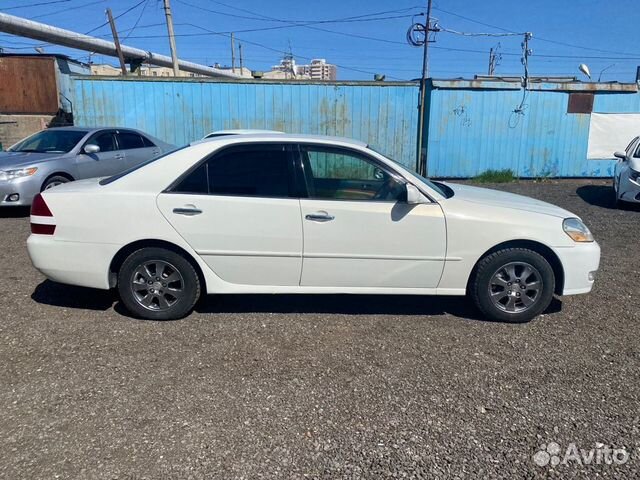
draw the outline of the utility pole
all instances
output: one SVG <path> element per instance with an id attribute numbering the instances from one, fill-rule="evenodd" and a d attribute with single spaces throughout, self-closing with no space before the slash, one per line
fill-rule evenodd
<path id="1" fill-rule="evenodd" d="M 239 44 L 238 49 L 239 47 L 239 53 L 240 71 L 240 75 L 242 75 L 244 66 L 243 63 L 243 59 L 242 44 Z"/>
<path id="2" fill-rule="evenodd" d="M 174 29 L 171 8 L 170 4 L 170 0 L 164 0 L 164 7 L 169 39 L 171 53 L 173 72 L 175 77 L 179 76 L 179 69 L 177 51 L 176 47 Z"/>
<path id="3" fill-rule="evenodd" d="M 123 77 L 127 75 L 127 70 L 125 62 L 124 57 L 120 44 L 118 34 L 113 17 L 111 9 L 107 8 L 106 12 L 107 14 L 113 37 L 115 46 L 116 48 Z"/>
<path id="4" fill-rule="evenodd" d="M 235 73 L 235 54 L 234 37 L 234 33 L 232 32 L 230 36 L 231 42 L 231 56 L 232 72 Z"/>
<path id="5" fill-rule="evenodd" d="M 488 76 L 494 76 L 496 67 L 501 63 L 502 56 L 499 52 L 501 45 L 500 43 L 496 43 L 498 44 L 491 48 L 489 53 L 489 57 Z"/>
<path id="6" fill-rule="evenodd" d="M 492 47 L 490 50 L 489 57 L 488 76 L 493 76 L 495 69 L 495 59 L 494 50 Z"/>
<path id="7" fill-rule="evenodd" d="M 423 60 L 421 80 L 420 84 L 419 101 L 418 110 L 419 108 L 418 130 L 417 155 L 418 159 L 417 163 L 418 171 L 421 175 L 427 176 L 428 168 L 426 154 L 426 150 L 423 146 L 423 134 L 425 122 L 425 104 L 428 70 L 428 55 L 429 33 L 431 30 L 431 20 L 432 0 L 428 0 L 427 5 L 427 13 L 426 17 L 423 50 Z"/>

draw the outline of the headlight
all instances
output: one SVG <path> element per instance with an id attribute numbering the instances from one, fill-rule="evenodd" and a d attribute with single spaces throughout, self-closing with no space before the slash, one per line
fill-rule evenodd
<path id="1" fill-rule="evenodd" d="M 593 242 L 594 238 L 589 230 L 583 222 L 577 218 L 568 218 L 563 221 L 563 228 L 564 232 L 576 242 Z"/>
<path id="2" fill-rule="evenodd" d="M 640 177 L 640 172 L 633 170 L 630 169 L 629 174 L 630 179 L 634 181 L 638 182 L 638 181 Z"/>
<path id="3" fill-rule="evenodd" d="M 29 168 L 10 170 L 0 171 L 0 180 L 9 181 L 17 178 L 31 176 L 35 174 L 37 170 L 37 167 L 33 167 Z"/>

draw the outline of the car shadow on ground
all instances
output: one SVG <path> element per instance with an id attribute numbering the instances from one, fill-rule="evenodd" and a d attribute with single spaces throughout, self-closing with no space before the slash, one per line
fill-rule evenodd
<path id="1" fill-rule="evenodd" d="M 390 295 L 356 295 L 322 294 L 313 295 L 301 294 L 283 295 L 230 295 L 208 296 L 202 299 L 196 307 L 197 313 L 274 313 L 289 314 L 293 313 L 312 314 L 374 315 L 417 316 L 439 316 L 448 314 L 465 319 L 487 321 L 477 310 L 470 301 L 464 297 L 454 296 Z M 556 313 L 562 310 L 562 302 L 555 298 L 545 313 Z"/>
<path id="2" fill-rule="evenodd" d="M 614 191 L 611 186 L 603 185 L 585 185 L 577 188 L 576 192 L 579 197 L 587 203 L 603 208 L 636 211 L 640 211 L 640 205 L 624 202 L 617 206 L 615 199 Z"/>
<path id="3" fill-rule="evenodd" d="M 59 307 L 105 311 L 112 307 L 117 298 L 116 292 L 112 291 L 102 290 L 66 285 L 54 282 L 49 280 L 45 280 L 37 286 L 31 296 L 34 301 L 43 304 Z"/>
<path id="4" fill-rule="evenodd" d="M 30 207 L 0 207 L 0 218 L 22 218 L 30 216 Z"/>
<path id="5" fill-rule="evenodd" d="M 446 296 L 395 295 L 352 295 L 330 294 L 315 295 L 299 294 L 274 294 L 270 295 L 248 294 L 207 295 L 196 304 L 195 312 L 204 314 L 262 313 L 293 314 L 385 315 L 404 316 L 440 316 L 449 314 L 460 318 L 478 321 L 487 321 L 466 297 Z M 105 311 L 113 307 L 118 314 L 133 318 L 118 298 L 114 290 L 107 291 L 61 284 L 46 280 L 36 287 L 31 297 L 36 302 L 57 307 Z M 562 302 L 555 297 L 545 314 L 559 313 L 562 309 Z"/>

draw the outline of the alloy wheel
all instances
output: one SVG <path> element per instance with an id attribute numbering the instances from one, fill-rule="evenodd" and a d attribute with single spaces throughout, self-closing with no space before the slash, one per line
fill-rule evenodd
<path id="1" fill-rule="evenodd" d="M 137 302 L 147 310 L 156 311 L 166 311 L 172 307 L 177 303 L 186 295 L 184 278 L 177 268 L 168 262 L 161 260 L 152 260 L 144 263 L 136 268 L 132 276 L 130 285 L 133 295 Z"/>
<path id="2" fill-rule="evenodd" d="M 541 296 L 543 288 L 542 276 L 538 270 L 530 264 L 525 262 L 511 262 L 499 268 L 492 276 L 489 285 L 489 295 L 492 302 L 495 307 L 507 313 L 521 313 L 531 308 L 538 300 Z"/>

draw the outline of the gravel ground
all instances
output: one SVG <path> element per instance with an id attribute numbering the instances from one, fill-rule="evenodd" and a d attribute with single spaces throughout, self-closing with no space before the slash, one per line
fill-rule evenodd
<path id="1" fill-rule="evenodd" d="M 614 210 L 607 181 L 551 181 L 541 183 L 523 182 L 493 187 L 536 197 L 562 206 L 582 216 L 602 246 L 602 265 L 593 294 L 557 300 L 548 313 L 523 326 L 483 322 L 464 300 L 451 298 L 336 296 L 231 296 L 210 298 L 186 320 L 162 323 L 134 320 L 126 316 L 112 293 L 64 286 L 47 281 L 30 266 L 25 247 L 29 226 L 23 212 L 0 212 L 0 291 L 0 477 L 11 478 L 431 478 L 640 477 L 640 350 L 638 346 L 640 250 L 638 246 L 640 210 Z M 599 443 L 625 449 L 631 458 L 622 465 L 564 463 L 539 467 L 532 455 L 552 441 L 560 445 L 562 458 L 570 444 L 589 451 Z"/>

